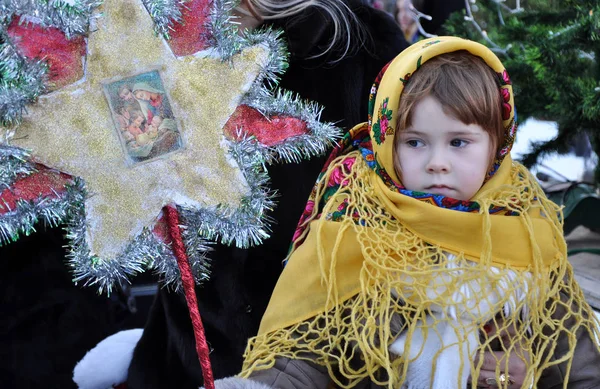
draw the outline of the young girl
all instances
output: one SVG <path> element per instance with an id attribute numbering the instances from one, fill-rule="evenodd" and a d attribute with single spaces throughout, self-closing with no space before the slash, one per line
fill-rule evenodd
<path id="1" fill-rule="evenodd" d="M 242 375 L 253 380 L 247 387 L 325 388 L 332 382 L 341 387 L 465 388 L 468 378 L 491 387 L 516 387 L 509 370 L 509 361 L 516 359 L 525 367 L 523 387 L 549 387 L 543 376 L 558 364 L 565 363 L 564 388 L 573 363 L 588 363 L 599 356 L 598 345 L 590 347 L 589 355 L 572 358 L 578 343 L 592 342 L 599 335 L 598 323 L 576 282 L 566 256 L 560 208 L 548 200 L 530 173 L 509 156 L 516 128 L 511 81 L 498 58 L 485 46 L 458 38 L 442 37 L 421 41 L 403 52 L 386 67 L 372 88 L 369 122 L 355 127 L 330 159 L 311 196 L 294 241 L 293 250 L 276 287 L 256 338 L 252 339 L 247 350 Z M 493 371 L 485 370 L 483 352 L 501 350 Z M 233 387 L 244 387 L 245 382 L 238 378 Z"/>

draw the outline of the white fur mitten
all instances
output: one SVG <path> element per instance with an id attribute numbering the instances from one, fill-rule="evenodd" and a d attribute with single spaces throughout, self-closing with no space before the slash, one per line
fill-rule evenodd
<path id="1" fill-rule="evenodd" d="M 73 373 L 73 381 L 77 384 L 80 389 L 106 389 L 122 383 L 126 381 L 128 371 L 132 358 L 134 349 L 143 333 L 143 329 L 131 329 L 133 330 L 122 331 L 106 338 L 96 345 L 92 350 L 88 351 L 84 357 L 76 366 Z"/>
<path id="2" fill-rule="evenodd" d="M 403 333 L 390 345 L 389 349 L 393 354 L 402 355 L 407 351 L 410 359 L 403 389 L 447 389 L 466 388 L 470 369 L 469 356 L 473 354 L 478 344 L 478 333 L 476 327 L 471 331 L 462 329 L 469 328 L 469 322 L 457 320 L 460 324 L 455 328 L 448 319 L 444 320 L 441 314 L 435 313 L 426 317 L 426 323 L 414 330 L 409 350 L 405 350 L 407 336 Z"/>
<path id="3" fill-rule="evenodd" d="M 415 328 L 412 336 L 410 349 L 405 351 L 407 339 L 406 333 L 401 334 L 389 347 L 390 352 L 399 355 L 403 355 L 408 351 L 408 356 L 409 362 L 404 384 L 402 389 L 427 389 L 431 388 L 432 370 L 432 364 L 435 359 L 435 356 L 441 345 L 441 341 L 434 328 L 434 317 L 427 316 L 425 325 Z M 438 322 L 436 327 L 438 331 L 446 323 Z"/>

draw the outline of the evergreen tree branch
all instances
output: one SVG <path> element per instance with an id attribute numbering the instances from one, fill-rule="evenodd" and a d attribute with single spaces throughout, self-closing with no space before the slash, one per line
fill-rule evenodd
<path id="1" fill-rule="evenodd" d="M 523 122 L 531 117 L 558 122 L 558 135 L 549 141 L 533 144 L 531 152 L 520 157 L 527 167 L 535 166 L 544 156 L 554 153 L 563 154 L 571 152 L 575 136 L 587 133 L 595 153 L 600 154 L 600 0 L 528 0 L 526 9 L 521 9 L 521 2 L 513 0 L 509 9 L 499 0 L 480 0 L 477 11 L 467 0 L 464 13 L 453 15 L 444 26 L 452 34 L 479 41 L 497 53 L 511 56 L 503 58 L 503 63 L 511 75 L 519 121 Z M 596 179 L 600 184 L 600 167 L 596 167 Z"/>
<path id="2" fill-rule="evenodd" d="M 470 0 L 465 0 L 466 15 L 463 20 L 470 22 L 481 35 L 484 39 L 489 45 L 491 50 L 496 53 L 508 56 L 508 51 L 512 47 L 511 43 L 504 48 L 502 48 L 497 44 L 490 39 L 486 31 L 482 29 L 480 25 L 474 17 L 472 12 Z M 491 0 L 498 4 L 500 4 L 497 1 Z"/>

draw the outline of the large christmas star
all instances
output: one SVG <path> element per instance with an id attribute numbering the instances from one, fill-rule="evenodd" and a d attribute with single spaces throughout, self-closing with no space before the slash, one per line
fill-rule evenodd
<path id="1" fill-rule="evenodd" d="M 84 80 L 43 97 L 30 109 L 11 144 L 30 150 L 36 161 L 84 179 L 89 195 L 85 202 L 88 243 L 92 254 L 104 259 L 114 258 L 125 250 L 129 241 L 141 232 L 144 227 L 152 226 L 164 205 L 171 203 L 193 207 L 210 206 L 219 203 L 235 206 L 249 189 L 238 167 L 227 155 L 227 147 L 223 145 L 223 127 L 256 77 L 267 56 L 267 50 L 257 47 L 249 49 L 234 57 L 231 63 L 208 57 L 194 57 L 176 58 L 162 38 L 154 35 L 151 17 L 140 2 L 135 0 L 106 0 L 97 28 L 90 35 L 88 44 L 87 69 Z M 171 109 L 176 131 L 180 132 L 182 146 L 171 152 L 148 161 L 132 158 L 117 124 L 105 90 L 121 79 L 139 81 L 143 78 L 129 78 L 157 71 L 164 89 L 162 105 Z M 151 120 L 146 114 L 142 121 L 149 125 Z"/>
<path id="2" fill-rule="evenodd" d="M 142 0 L 149 12 L 136 0 L 106 0 L 101 18 L 90 34 L 84 79 L 40 98 L 18 128 L 0 127 L 0 137 L 9 141 L 0 145 L 0 245 L 34 231 L 36 223 L 65 224 L 70 243 L 69 263 L 75 280 L 96 284 L 101 292 L 148 268 L 156 270 L 167 284 L 180 286 L 180 272 L 169 243 L 172 237 L 159 212 L 169 202 L 177 205 L 183 241 L 197 283 L 208 277 L 206 240 L 245 247 L 258 244 L 268 236 L 269 221 L 264 212 L 274 206 L 265 167 L 266 163 L 294 162 L 323 153 L 339 135 L 339 130 L 329 123 L 319 122 L 321 108 L 291 93 L 271 88 L 277 77 L 287 67 L 285 50 L 276 30 L 255 31 L 241 37 L 230 20 L 232 3 L 224 0 L 191 0 L 183 5 L 165 0 Z M 43 68 L 37 61 L 47 61 L 55 88 L 67 84 L 84 72 L 76 65 L 83 39 L 74 44 L 63 35 L 81 25 L 71 21 L 69 14 L 90 16 L 96 0 L 76 2 L 77 11 L 50 4 L 27 3 L 16 14 L 42 19 L 41 25 L 21 25 L 14 19 L 5 38 L 0 66 L 15 71 L 0 94 L 23 97 L 18 101 L 12 98 L 0 114 L 0 123 L 19 123 L 24 102 L 40 94 Z M 154 35 L 150 12 L 159 32 L 171 35 L 170 44 Z M 180 58 L 205 48 L 205 55 Z"/>

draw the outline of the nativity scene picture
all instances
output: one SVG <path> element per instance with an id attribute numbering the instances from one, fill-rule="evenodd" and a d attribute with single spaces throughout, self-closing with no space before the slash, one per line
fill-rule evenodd
<path id="1" fill-rule="evenodd" d="M 168 98 L 158 71 L 151 71 L 109 83 L 104 85 L 105 93 L 110 106 L 117 133 L 130 164 L 149 161 L 178 150 L 182 147 L 182 138 Z"/>

